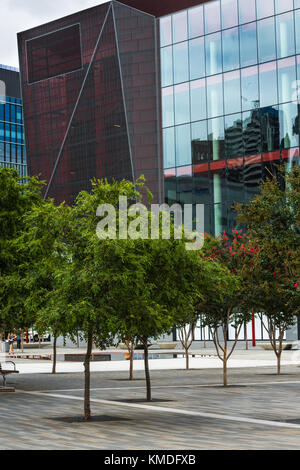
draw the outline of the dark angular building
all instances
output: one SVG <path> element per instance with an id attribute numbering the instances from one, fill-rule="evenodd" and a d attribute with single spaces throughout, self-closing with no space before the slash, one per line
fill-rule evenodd
<path id="1" fill-rule="evenodd" d="M 5 167 L 13 167 L 23 176 L 27 176 L 26 151 L 24 137 L 24 132 L 22 106 L 20 87 L 19 71 L 14 68 L 0 64 L 0 166 Z"/>
<path id="2" fill-rule="evenodd" d="M 75 14 L 19 34 L 19 52 L 21 68 L 22 95 L 24 102 L 28 160 L 30 174 L 40 174 L 48 183 L 46 195 L 53 197 L 59 202 L 63 201 L 72 202 L 80 190 L 88 189 L 92 178 L 124 178 L 133 180 L 144 174 L 157 202 L 162 200 L 162 172 L 160 150 L 158 59 L 158 43 L 155 17 L 114 1 Z"/>

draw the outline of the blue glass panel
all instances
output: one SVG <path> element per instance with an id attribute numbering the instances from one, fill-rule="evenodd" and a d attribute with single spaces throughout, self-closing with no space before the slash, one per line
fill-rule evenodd
<path id="1" fill-rule="evenodd" d="M 174 47 L 170 46 L 161 49 L 161 73 L 162 87 L 169 86 L 173 84 L 173 48 Z"/>
<path id="2" fill-rule="evenodd" d="M 261 132 L 260 117 L 260 113 L 259 108 L 248 112 L 244 112 L 242 115 L 243 123 L 243 137 L 244 149 L 245 155 L 256 155 L 261 153 Z"/>
<path id="3" fill-rule="evenodd" d="M 5 140 L 10 141 L 11 139 L 11 131 L 10 126 L 9 124 L 5 124 Z"/>
<path id="4" fill-rule="evenodd" d="M 240 27 L 240 45 L 241 63 L 241 67 L 245 67 L 251 65 L 257 64 L 257 40 L 256 27 L 256 23 L 251 23 Z"/>
<path id="5" fill-rule="evenodd" d="M 295 13 L 295 25 L 296 43 L 296 52 L 297 54 L 300 53 L 300 10 L 296 10 Z"/>
<path id="6" fill-rule="evenodd" d="M 204 8 L 205 28 L 205 33 L 208 34 L 214 32 L 215 32 L 221 29 L 220 3 L 220 1 L 219 0 L 210 2 L 204 4 Z"/>
<path id="7" fill-rule="evenodd" d="M 189 83 L 184 83 L 176 86 L 174 88 L 175 115 L 175 123 L 176 125 L 185 123 L 190 122 L 190 96 Z"/>
<path id="8" fill-rule="evenodd" d="M 294 24 L 294 19 L 293 12 L 280 15 L 276 17 L 276 25 L 277 47 L 277 57 L 280 58 L 286 57 L 290 55 L 295 55 L 295 47 Z"/>
<path id="9" fill-rule="evenodd" d="M 189 70 L 188 47 L 188 42 L 183 42 L 173 46 L 174 60 L 174 83 L 179 83 L 184 82 L 189 80 Z"/>
<path id="10" fill-rule="evenodd" d="M 161 47 L 172 44 L 172 21 L 171 16 L 169 16 L 160 19 L 160 41 Z"/>
<path id="11" fill-rule="evenodd" d="M 187 40 L 188 38 L 188 32 L 187 15 L 187 11 L 181 11 L 181 12 L 174 14 L 172 18 L 173 18 L 173 42 L 175 43 Z"/>
<path id="12" fill-rule="evenodd" d="M 280 138 L 281 148 L 287 149 L 293 147 L 298 147 L 299 143 L 299 134 L 297 129 L 298 109 L 297 104 L 293 103 L 287 103 L 279 106 L 280 130 Z"/>
<path id="13" fill-rule="evenodd" d="M 222 75 L 218 75 L 211 77 L 207 78 L 207 107 L 208 117 L 213 117 L 220 116 L 224 114 L 223 107 L 223 84 Z"/>
<path id="14" fill-rule="evenodd" d="M 234 28 L 223 31 L 222 35 L 223 37 L 223 70 L 228 71 L 233 70 L 239 67 L 239 33 L 238 28 Z"/>
<path id="15" fill-rule="evenodd" d="M 264 64 L 259 66 L 259 73 L 260 95 L 260 106 L 263 107 L 271 106 L 278 103 L 277 86 L 277 81 L 276 62 L 272 62 Z"/>
<path id="16" fill-rule="evenodd" d="M 195 38 L 204 35 L 204 20 L 203 5 L 193 8 L 191 8 L 188 12 L 189 36 L 189 38 Z"/>
<path id="17" fill-rule="evenodd" d="M 293 100 L 293 95 L 295 94 L 296 84 L 296 71 L 295 56 L 290 58 L 284 59 L 278 61 L 278 83 L 279 103 L 285 103 Z"/>
<path id="18" fill-rule="evenodd" d="M 276 14 L 279 14 L 288 11 L 293 10 L 293 0 L 275 0 L 275 10 Z"/>
<path id="19" fill-rule="evenodd" d="M 163 146 L 164 164 L 164 168 L 174 168 L 176 164 L 175 161 L 175 131 L 174 127 L 172 127 L 163 130 Z"/>
<path id="20" fill-rule="evenodd" d="M 17 148 L 17 161 L 18 163 L 22 163 L 22 146 L 18 145 Z"/>
<path id="21" fill-rule="evenodd" d="M 213 75 L 222 72 L 222 61 L 221 38 L 221 33 L 217 33 L 209 35 L 205 38 L 206 46 L 206 71 L 207 75 Z"/>
<path id="22" fill-rule="evenodd" d="M 0 140 L 5 140 L 5 126 L 4 122 L 0 122 Z"/>
<path id="23" fill-rule="evenodd" d="M 225 117 L 225 154 L 227 158 L 236 158 L 240 157 L 244 155 L 243 142 L 242 123 L 241 114 L 236 114 Z"/>
<path id="24" fill-rule="evenodd" d="M 240 24 L 242 24 L 254 21 L 256 18 L 256 5 L 255 0 L 239 0 L 239 20 Z"/>
<path id="25" fill-rule="evenodd" d="M 259 19 L 268 17 L 274 15 L 274 0 L 256 0 L 257 2 L 257 18 Z"/>
<path id="26" fill-rule="evenodd" d="M 0 121 L 4 121 L 4 104 L 0 103 Z"/>
<path id="27" fill-rule="evenodd" d="M 262 141 L 262 152 L 266 153 L 267 152 L 271 152 L 279 150 L 280 146 L 279 123 L 279 113 L 277 105 L 272 107 L 262 108 L 260 110 L 261 131 Z"/>
<path id="28" fill-rule="evenodd" d="M 225 114 L 233 114 L 241 111 L 241 100 L 240 75 L 240 71 L 235 71 L 224 74 L 224 98 Z"/>
<path id="29" fill-rule="evenodd" d="M 176 166 L 180 166 L 189 165 L 192 163 L 191 148 L 191 135 L 190 124 L 180 126 L 175 127 L 176 140 Z"/>
<path id="30" fill-rule="evenodd" d="M 22 123 L 22 108 L 19 106 L 17 106 L 16 109 L 16 122 L 18 123 Z"/>
<path id="31" fill-rule="evenodd" d="M 258 42 L 258 46 L 259 62 L 263 62 L 270 61 L 276 59 L 276 51 L 275 28 L 275 23 L 274 18 L 268 18 L 258 22 L 257 26 Z"/>
<path id="32" fill-rule="evenodd" d="M 204 37 L 194 39 L 189 42 L 190 72 L 190 79 L 193 80 L 199 78 L 205 77 L 205 58 L 204 41 Z"/>
<path id="33" fill-rule="evenodd" d="M 162 121 L 163 127 L 167 127 L 175 125 L 174 124 L 174 92 L 173 87 L 167 87 L 169 88 L 164 88 L 162 91 Z"/>
<path id="34" fill-rule="evenodd" d="M 237 0 L 221 0 L 221 7 L 222 27 L 223 29 L 230 28 L 238 25 L 238 11 Z"/>
<path id="35" fill-rule="evenodd" d="M 300 0 L 294 0 L 294 7 L 295 9 L 300 8 Z"/>
<path id="36" fill-rule="evenodd" d="M 208 160 L 208 148 L 207 125 L 207 121 L 199 121 L 201 122 L 196 122 L 192 124 L 191 128 L 192 136 L 192 158 L 193 164 L 197 164 Z"/>
<path id="37" fill-rule="evenodd" d="M 191 120 L 196 121 L 206 119 L 207 114 L 206 107 L 206 94 L 205 79 L 198 80 L 190 82 L 191 96 Z"/>
<path id="38" fill-rule="evenodd" d="M 242 110 L 244 111 L 259 107 L 259 103 L 258 80 L 258 69 L 257 65 L 252 67 L 246 68 L 241 70 L 241 79 L 242 101 Z"/>
<path id="39" fill-rule="evenodd" d="M 224 159 L 225 155 L 225 147 L 224 124 L 224 117 L 219 117 L 221 118 L 212 119 L 208 121 L 208 131 L 209 153 L 209 158 L 212 160 L 217 160 Z"/>

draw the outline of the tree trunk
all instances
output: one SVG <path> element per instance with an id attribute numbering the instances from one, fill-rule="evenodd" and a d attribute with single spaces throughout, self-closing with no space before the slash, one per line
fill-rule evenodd
<path id="1" fill-rule="evenodd" d="M 228 386 L 227 375 L 227 359 L 223 359 L 223 383 L 224 387 L 227 387 Z"/>
<path id="2" fill-rule="evenodd" d="M 134 380 L 133 373 L 133 368 L 134 352 L 134 348 L 132 347 L 129 352 L 130 356 L 130 371 L 129 380 Z"/>
<path id="3" fill-rule="evenodd" d="M 54 335 L 53 350 L 53 359 L 52 374 L 56 374 L 56 370 L 57 354 L 57 337 L 58 336 Z"/>
<path id="4" fill-rule="evenodd" d="M 189 370 L 189 349 L 185 349 L 186 363 L 186 370 Z"/>
<path id="5" fill-rule="evenodd" d="M 246 350 L 248 350 L 248 344 L 247 329 L 247 323 L 245 323 L 244 326 L 244 333 L 246 345 Z"/>
<path id="6" fill-rule="evenodd" d="M 85 380 L 84 401 L 84 420 L 87 421 L 91 418 L 90 399 L 90 363 L 92 350 L 93 340 L 93 335 L 91 330 L 88 335 L 87 351 L 85 360 L 84 364 L 85 372 Z"/>
<path id="7" fill-rule="evenodd" d="M 80 346 L 79 334 L 77 332 L 77 347 L 79 350 Z"/>
<path id="8" fill-rule="evenodd" d="M 280 375 L 281 371 L 281 352 L 283 351 L 279 351 L 277 354 L 277 375 Z"/>
<path id="9" fill-rule="evenodd" d="M 149 366 L 149 362 L 148 343 L 148 339 L 145 339 L 147 340 L 143 342 L 144 344 L 144 362 L 145 372 L 146 382 L 147 394 L 146 398 L 149 403 L 152 399 L 151 394 L 151 384 Z"/>

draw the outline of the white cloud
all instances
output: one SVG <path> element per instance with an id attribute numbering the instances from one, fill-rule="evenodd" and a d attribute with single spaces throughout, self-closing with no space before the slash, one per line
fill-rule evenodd
<path id="1" fill-rule="evenodd" d="M 62 17 L 93 6 L 104 3 L 108 0 L 0 0 L 0 19 L 1 23 L 0 34 L 0 64 L 10 65 L 15 67 L 19 66 L 17 46 L 17 33 Z"/>

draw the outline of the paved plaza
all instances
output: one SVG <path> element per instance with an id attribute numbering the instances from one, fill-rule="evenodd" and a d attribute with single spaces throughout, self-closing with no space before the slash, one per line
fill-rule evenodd
<path id="1" fill-rule="evenodd" d="M 300 364 L 284 365 L 280 378 L 275 373 L 275 367 L 265 366 L 234 368 L 229 369 L 229 382 L 231 386 L 225 389 L 221 386 L 222 376 L 220 369 L 168 370 L 152 370 L 153 403 L 145 403 L 145 384 L 143 371 L 137 369 L 134 382 L 129 382 L 127 371 L 96 371 L 92 373 L 91 391 L 93 420 L 88 423 L 79 421 L 83 411 L 83 374 L 78 372 L 59 373 L 55 377 L 47 373 L 31 373 L 9 376 L 7 384 L 16 388 L 16 393 L 0 393 L 1 418 L 0 423 L 0 450 L 29 449 L 50 449 L 73 450 L 78 449 L 137 450 L 268 449 L 300 449 Z"/>

